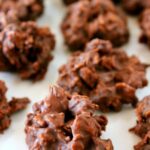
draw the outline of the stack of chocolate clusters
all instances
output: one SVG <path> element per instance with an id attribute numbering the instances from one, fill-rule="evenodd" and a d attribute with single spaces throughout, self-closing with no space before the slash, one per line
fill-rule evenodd
<path id="1" fill-rule="evenodd" d="M 117 112 L 121 111 L 124 105 L 136 107 L 137 118 L 137 125 L 130 130 L 142 138 L 141 142 L 134 146 L 134 150 L 150 150 L 150 97 L 146 97 L 141 103 L 136 95 L 137 89 L 147 86 L 148 82 L 146 78 L 146 70 L 148 66 L 144 64 L 135 56 L 128 56 L 122 48 L 117 48 L 129 42 L 130 35 L 128 27 L 127 17 L 123 11 L 116 6 L 119 2 L 122 8 L 128 13 L 134 15 L 140 15 L 139 20 L 142 31 L 140 38 L 140 42 L 150 45 L 150 0 L 71 0 L 62 0 L 68 7 L 65 16 L 61 24 L 61 29 L 65 43 L 70 51 L 74 50 L 67 63 L 63 65 L 59 68 L 59 75 L 56 86 L 50 87 L 50 91 L 48 96 L 40 102 L 33 104 L 33 112 L 28 114 L 25 128 L 26 140 L 29 150 L 113 150 L 113 145 L 110 139 L 103 139 L 102 134 L 105 130 L 108 122 L 106 116 L 95 114 L 96 110 L 104 113 L 113 111 Z M 53 59 L 52 52 L 55 47 L 55 37 L 51 30 L 47 27 L 39 27 L 35 21 L 43 12 L 44 8 L 44 0 L 0 0 L 0 71 L 16 72 L 22 79 L 29 79 L 33 81 L 37 81 L 44 78 L 48 68 L 49 62 Z M 29 102 L 29 98 L 14 98 L 8 103 L 5 94 L 7 89 L 4 82 L 0 80 L 0 132 L 2 132 L 10 126 L 10 116 L 15 112 L 24 109 Z"/>

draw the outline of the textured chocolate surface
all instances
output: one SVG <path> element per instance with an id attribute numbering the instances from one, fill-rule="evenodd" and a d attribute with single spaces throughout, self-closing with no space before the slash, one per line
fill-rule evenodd
<path id="1" fill-rule="evenodd" d="M 148 0 L 122 0 L 122 4 L 124 8 L 128 13 L 133 14 L 139 14 L 143 9 L 148 8 L 150 7 L 150 1 Z"/>
<path id="2" fill-rule="evenodd" d="M 136 110 L 137 118 L 137 125 L 129 130 L 133 132 L 142 138 L 142 141 L 138 143 L 135 147 L 135 150 L 149 150 L 150 148 L 150 96 L 148 96 L 143 99 L 143 100 L 138 103 Z"/>
<path id="3" fill-rule="evenodd" d="M 140 142 L 135 146 L 134 147 L 135 150 L 150 150 L 150 130 L 146 135 L 141 141 L 142 142 Z"/>
<path id="4" fill-rule="evenodd" d="M 112 48 L 111 42 L 95 39 L 87 44 L 83 52 L 77 52 L 72 55 L 68 62 L 59 69 L 59 75 L 58 84 L 62 87 L 68 91 L 72 93 L 78 93 L 82 95 L 88 95 L 93 102 L 99 105 L 101 111 L 111 111 L 109 110 L 117 111 L 121 110 L 123 104 L 131 104 L 135 107 L 137 100 L 135 93 L 137 88 L 141 88 L 147 85 L 147 80 L 145 74 L 146 66 L 140 62 L 138 58 L 134 56 L 128 57 L 126 53 L 121 50 Z"/>
<path id="5" fill-rule="evenodd" d="M 22 22 L 24 23 L 12 24 L 11 24 L 5 27 L 5 28 L 0 35 L 0 56 L 3 61 L 1 61 L 0 66 L 0 70 L 2 71 L 7 70 L 5 71 L 10 71 L 17 72 L 20 76 L 21 78 L 26 79 L 31 79 L 35 81 L 43 78 L 47 70 L 48 65 L 50 61 L 52 58 L 51 51 L 54 49 L 55 45 L 55 41 L 54 36 L 48 28 L 44 27 L 38 27 L 35 22 Z"/>
<path id="6" fill-rule="evenodd" d="M 58 150 L 78 150 L 76 149 L 83 150 L 113 150 L 112 144 L 110 140 L 104 140 L 100 138 L 103 130 L 104 130 L 107 123 L 107 119 L 103 116 L 98 115 L 94 115 L 93 112 L 97 109 L 97 105 L 91 103 L 91 101 L 85 96 L 75 95 L 77 94 L 71 96 L 67 93 L 61 88 L 56 86 L 50 88 L 50 93 L 45 99 L 38 103 L 35 103 L 33 107 L 33 113 L 28 114 L 26 126 L 25 130 L 26 132 L 26 141 L 30 150 L 39 150 L 43 149 Z"/>
<path id="7" fill-rule="evenodd" d="M 6 15 L 11 16 L 15 16 L 18 20 L 22 21 L 27 20 L 31 20 L 35 19 L 42 14 L 43 10 L 43 0 L 1 0 L 0 3 L 0 10 L 6 14 Z"/>
<path id="8" fill-rule="evenodd" d="M 71 49 L 82 49 L 85 45 L 86 43 L 92 39 L 97 37 L 102 39 L 109 40 L 113 43 L 114 46 L 119 46 L 127 42 L 129 37 L 129 33 L 127 25 L 126 18 L 123 14 L 124 13 L 120 12 L 110 0 L 104 0 L 106 1 L 100 0 L 90 0 L 84 1 L 84 0 L 73 4 L 69 6 L 67 13 L 63 21 L 61 26 L 62 32 L 64 36 L 65 42 Z"/>
<path id="9" fill-rule="evenodd" d="M 139 20 L 142 31 L 142 34 L 140 38 L 140 42 L 144 43 L 148 45 L 150 48 L 150 7 L 149 9 L 145 9 L 141 15 Z"/>
<path id="10" fill-rule="evenodd" d="M 146 132 L 150 131 L 150 96 L 145 97 L 142 101 L 141 100 L 138 104 L 137 109 L 136 107 L 137 121 L 137 125 L 133 128 L 130 130 L 134 132 L 141 137 L 143 137 L 148 133 Z"/>
<path id="11" fill-rule="evenodd" d="M 15 23 L 19 22 L 18 18 L 13 14 L 6 15 L 4 12 L 0 11 L 0 32 L 8 25 L 11 23 Z"/>

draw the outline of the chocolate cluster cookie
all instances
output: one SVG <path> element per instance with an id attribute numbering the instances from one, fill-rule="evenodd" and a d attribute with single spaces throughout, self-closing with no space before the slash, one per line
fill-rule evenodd
<path id="1" fill-rule="evenodd" d="M 35 103 L 33 107 L 33 113 L 28 114 L 27 121 L 25 129 L 26 135 L 26 141 L 30 150 L 39 150 L 43 149 L 58 150 L 78 150 L 76 149 L 83 150 L 98 150 L 102 149 L 109 150 L 113 150 L 112 144 L 110 140 L 104 140 L 100 138 L 102 132 L 105 128 L 107 123 L 107 119 L 103 116 L 97 115 L 92 114 L 98 106 L 94 104 L 92 104 L 90 100 L 85 96 L 76 95 L 71 95 L 67 93 L 61 88 L 56 86 L 50 88 L 50 93 L 45 99 L 38 103 Z"/>
<path id="2" fill-rule="evenodd" d="M 2 132 L 7 129 L 10 125 L 11 121 L 10 116 L 16 112 L 17 112 L 26 108 L 27 104 L 29 103 L 29 99 L 27 98 L 12 98 L 12 100 L 8 102 L 7 98 L 6 97 L 7 88 L 4 82 L 0 80 L 0 133 L 4 133 Z"/>
<path id="3" fill-rule="evenodd" d="M 47 70 L 48 65 L 50 61 L 52 58 L 51 52 L 54 48 L 55 44 L 55 41 L 54 36 L 48 28 L 44 27 L 38 27 L 35 22 L 24 22 L 16 24 L 11 24 L 5 27 L 1 33 L 0 36 L 0 56 L 1 60 L 0 65 L 0 70 L 3 71 L 9 71 L 16 72 L 24 79 L 31 79 L 35 81 L 43 78 Z"/>
<path id="4" fill-rule="evenodd" d="M 113 43 L 114 46 L 119 46 L 127 42 L 129 38 L 129 33 L 127 25 L 126 18 L 115 6 L 110 0 L 82 0 L 80 1 L 75 3 L 69 6 L 67 13 L 61 25 L 62 32 L 64 36 L 65 42 L 70 48 L 74 50 L 83 48 L 87 42 L 94 38 L 97 38 L 109 40 Z"/>
<path id="5" fill-rule="evenodd" d="M 131 129 L 129 130 L 133 132 L 142 138 L 142 141 L 138 143 L 135 147 L 135 150 L 149 150 L 150 148 L 150 96 L 146 96 L 148 97 L 145 97 L 142 101 L 138 103 L 136 110 L 137 118 L 137 125 Z"/>
<path id="6" fill-rule="evenodd" d="M 23 21 L 27 20 L 31 20 L 35 19 L 42 14 L 43 10 L 43 0 L 1 0 L 0 3 L 0 11 L 4 12 L 6 15 L 11 16 L 15 16 L 18 20 Z"/>
<path id="7" fill-rule="evenodd" d="M 122 0 L 122 3 L 123 7 L 128 13 L 133 14 L 139 14 L 143 9 L 148 8 L 150 7 L 150 0 Z"/>
<path id="8" fill-rule="evenodd" d="M 134 56 L 130 57 L 123 51 L 118 49 L 114 49 L 109 41 L 105 41 L 96 39 L 88 43 L 85 48 L 83 52 L 77 52 L 71 56 L 68 62 L 59 69 L 59 75 L 58 84 L 62 87 L 68 91 L 72 93 L 78 93 L 82 95 L 88 95 L 93 102 L 99 105 L 101 111 L 120 111 L 123 104 L 131 104 L 135 107 L 137 100 L 135 93 L 137 88 L 141 88 L 147 85 L 147 80 L 145 76 L 146 66 L 140 62 L 138 58 Z"/>
<path id="9" fill-rule="evenodd" d="M 140 38 L 140 42 L 145 43 L 150 47 L 150 8 L 148 8 L 144 10 L 141 15 L 139 20 L 141 29 L 142 29 L 142 34 Z"/>

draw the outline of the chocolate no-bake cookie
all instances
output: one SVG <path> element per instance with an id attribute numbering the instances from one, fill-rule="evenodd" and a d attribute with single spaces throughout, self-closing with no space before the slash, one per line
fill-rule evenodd
<path id="1" fill-rule="evenodd" d="M 10 16 L 10 15 L 15 16 L 19 19 L 18 20 L 22 21 L 27 20 L 31 20 L 35 19 L 42 14 L 43 10 L 43 0 L 1 0 L 0 3 L 0 11 L 3 11 L 6 15 Z"/>
<path id="2" fill-rule="evenodd" d="M 150 0 L 122 0 L 122 4 L 124 8 L 128 13 L 133 14 L 139 14 L 143 9 L 148 8 L 150 7 Z"/>
<path id="3" fill-rule="evenodd" d="M 93 102 L 99 105 L 101 111 L 105 111 L 104 112 L 112 110 L 115 111 L 120 111 L 123 104 L 131 104 L 135 107 L 137 100 L 135 93 L 137 88 L 141 88 L 147 85 L 147 80 L 145 74 L 146 66 L 140 62 L 138 58 L 134 56 L 130 57 L 124 52 L 118 49 L 114 49 L 109 41 L 105 41 L 96 39 L 88 43 L 83 52 L 77 52 L 71 56 L 68 62 L 59 69 L 59 75 L 58 84 L 62 87 L 68 91 L 72 93 L 78 93 L 82 95 L 88 95 Z"/>
<path id="4" fill-rule="evenodd" d="M 143 100 L 139 102 L 136 109 L 137 119 L 137 125 L 131 129 L 129 130 L 133 132 L 142 138 L 142 141 L 135 146 L 135 150 L 149 150 L 150 148 L 150 96 L 148 96 L 143 99 Z"/>
<path id="5" fill-rule="evenodd" d="M 12 100 L 8 102 L 7 98 L 6 97 L 7 88 L 4 82 L 0 80 L 0 133 L 4 133 L 2 132 L 7 129 L 10 125 L 11 121 L 10 116 L 14 113 L 21 110 L 26 108 L 27 104 L 29 103 L 29 99 L 27 98 L 12 98 Z"/>
<path id="6" fill-rule="evenodd" d="M 43 149 L 44 150 L 48 149 L 53 150 L 92 150 L 113 150 L 112 144 L 110 140 L 104 140 L 100 138 L 102 132 L 105 128 L 107 123 L 107 119 L 103 116 L 93 114 L 94 110 L 99 106 L 92 104 L 90 100 L 86 96 L 74 95 L 70 95 L 61 88 L 56 86 L 50 88 L 50 92 L 49 96 L 42 101 L 34 104 L 33 109 L 33 113 L 28 114 L 27 121 L 25 129 L 26 135 L 26 141 L 30 150 L 39 150 Z"/>
<path id="7" fill-rule="evenodd" d="M 114 4 L 109 0 L 90 0 L 84 1 L 84 0 L 75 3 L 69 6 L 68 11 L 61 25 L 62 32 L 64 36 L 65 42 L 71 49 L 82 49 L 85 45 L 86 43 L 92 39 L 97 37 L 97 38 L 109 40 L 113 43 L 114 46 L 119 46 L 127 42 L 129 37 L 129 33 L 127 25 L 126 18 L 120 11 L 118 11 Z"/>
<path id="8" fill-rule="evenodd" d="M 0 70 L 18 72 L 21 77 L 21 78 L 26 79 L 38 80 L 43 78 L 47 70 L 48 65 L 51 59 L 52 59 L 51 52 L 54 48 L 55 44 L 55 41 L 54 36 L 48 28 L 40 27 L 37 26 L 35 22 L 23 22 L 21 23 L 15 24 L 11 24 L 5 27 L 1 33 L 0 34 L 0 56 L 2 61 L 0 63 Z"/>
<path id="9" fill-rule="evenodd" d="M 139 20 L 141 29 L 142 29 L 142 34 L 140 38 L 140 42 L 145 43 L 150 47 L 150 7 L 148 10 L 148 8 L 144 10 L 141 15 Z"/>

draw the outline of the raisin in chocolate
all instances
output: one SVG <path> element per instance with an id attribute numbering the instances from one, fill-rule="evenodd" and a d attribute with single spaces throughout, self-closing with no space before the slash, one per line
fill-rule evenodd
<path id="1" fill-rule="evenodd" d="M 112 144 L 110 140 L 105 140 L 100 138 L 102 131 L 104 131 L 107 123 L 107 119 L 103 116 L 97 115 L 92 114 L 98 106 L 94 104 L 92 104 L 88 97 L 75 94 L 76 95 L 70 95 L 61 88 L 56 86 L 50 88 L 50 92 L 49 96 L 45 98 L 45 99 L 38 103 L 34 104 L 33 109 L 33 113 L 28 114 L 27 119 L 25 130 L 26 134 L 26 141 L 30 150 L 35 150 L 33 149 L 39 150 L 43 149 L 60 150 L 78 150 L 76 149 L 85 150 L 97 150 L 102 149 L 109 150 L 113 150 Z"/>
<path id="2" fill-rule="evenodd" d="M 4 61 L 0 63 L 0 69 L 1 71 L 5 70 L 9 71 L 16 72 L 24 79 L 31 79 L 35 81 L 38 80 L 43 79 L 47 70 L 48 65 L 51 60 L 52 60 L 52 56 L 51 53 L 54 48 L 55 44 L 55 41 L 54 36 L 48 28 L 44 27 L 38 27 L 35 22 L 24 22 L 16 24 L 11 24 L 5 27 L 3 31 L 1 32 L 0 37 L 0 55 Z"/>
<path id="3" fill-rule="evenodd" d="M 118 49 L 114 49 L 109 41 L 105 41 L 96 39 L 88 43 L 83 52 L 77 52 L 71 56 L 67 64 L 63 65 L 59 70 L 59 75 L 58 84 L 62 87 L 68 91 L 72 93 L 76 93 L 89 96 L 92 101 L 93 102 L 99 105 L 101 111 L 120 111 L 123 104 L 131 104 L 135 106 L 138 100 L 135 94 L 137 88 L 141 88 L 147 85 L 147 80 L 145 75 L 146 73 L 146 65 L 142 64 L 136 56 L 129 57 L 124 51 Z"/>
<path id="4" fill-rule="evenodd" d="M 9 128 L 11 122 L 11 118 L 10 118 L 13 113 L 17 112 L 26 108 L 28 103 L 30 102 L 28 98 L 12 98 L 12 100 L 8 102 L 7 98 L 6 97 L 7 88 L 4 82 L 0 80 L 0 133 L 2 133 L 8 128 Z"/>
<path id="5" fill-rule="evenodd" d="M 127 25 L 126 18 L 122 13 L 122 12 L 118 11 L 114 4 L 109 0 L 90 0 L 84 1 L 84 0 L 75 3 L 69 6 L 68 11 L 63 21 L 61 26 L 62 32 L 64 36 L 65 42 L 70 48 L 74 50 L 83 48 L 87 42 L 94 38 L 99 38 L 109 40 L 113 43 L 114 46 L 118 46 L 122 45 L 127 42 L 129 37 L 129 33 Z"/>

